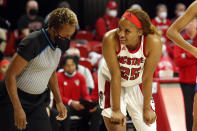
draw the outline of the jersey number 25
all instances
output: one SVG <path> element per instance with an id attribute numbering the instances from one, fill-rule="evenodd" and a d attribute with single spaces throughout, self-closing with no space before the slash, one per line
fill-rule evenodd
<path id="1" fill-rule="evenodd" d="M 141 68 L 142 67 L 136 68 L 132 68 L 130 69 L 126 67 L 121 66 L 120 68 L 121 72 L 121 77 L 126 80 L 134 80 L 138 78 L 139 76 L 139 72 Z"/>

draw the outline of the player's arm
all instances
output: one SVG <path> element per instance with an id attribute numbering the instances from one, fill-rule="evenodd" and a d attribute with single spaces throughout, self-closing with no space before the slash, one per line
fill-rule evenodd
<path id="1" fill-rule="evenodd" d="M 144 99 L 144 107 L 143 105 L 144 110 L 149 109 L 151 108 L 150 102 L 152 94 L 152 87 L 153 75 L 158 62 L 159 62 L 162 52 L 162 45 L 160 39 L 160 37 L 155 35 L 148 35 L 146 39 L 146 46 L 145 48 L 147 57 L 146 60 L 144 68 L 144 70 L 142 78 L 143 93 Z"/>
<path id="2" fill-rule="evenodd" d="M 111 75 L 111 82 L 112 96 L 112 110 L 115 111 L 119 111 L 120 109 L 120 101 L 121 83 L 121 78 L 120 67 L 117 58 L 116 51 L 118 43 L 117 42 L 114 37 L 115 34 L 116 33 L 111 31 L 106 34 L 103 39 L 102 52 L 106 62 Z"/>
<path id="3" fill-rule="evenodd" d="M 192 54 L 197 57 L 197 51 L 196 47 L 193 46 L 183 39 L 181 35 L 180 34 L 180 33 L 189 22 L 191 22 L 197 15 L 197 1 L 196 1 L 192 3 L 188 8 L 184 14 L 185 15 L 183 15 L 176 20 L 170 27 L 167 32 L 167 34 L 168 38 L 172 40 L 175 43 L 184 49 Z"/>

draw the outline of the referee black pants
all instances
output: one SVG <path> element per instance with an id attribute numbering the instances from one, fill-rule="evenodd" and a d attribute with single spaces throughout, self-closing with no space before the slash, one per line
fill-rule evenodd
<path id="1" fill-rule="evenodd" d="M 195 88 L 195 84 L 193 84 L 179 83 L 181 84 L 181 88 L 183 93 L 184 99 L 185 112 L 186 120 L 186 125 L 187 131 L 192 131 L 193 119 L 193 106 L 194 100 Z"/>
<path id="2" fill-rule="evenodd" d="M 50 121 L 46 111 L 46 106 L 47 106 L 45 102 L 47 98 L 47 93 L 45 92 L 41 94 L 37 95 L 32 95 L 24 92 L 20 90 L 18 90 L 18 93 L 21 103 L 26 114 L 27 124 L 26 129 L 22 130 L 25 131 L 52 131 Z M 5 88 L 4 96 L 0 98 L 0 131 L 19 131 L 14 124 L 14 113 L 13 106 L 11 102 L 7 93 L 6 89 Z"/>

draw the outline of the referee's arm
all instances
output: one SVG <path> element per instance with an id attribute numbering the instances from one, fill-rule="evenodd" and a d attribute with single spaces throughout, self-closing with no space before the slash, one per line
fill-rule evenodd
<path id="1" fill-rule="evenodd" d="M 23 70 L 27 64 L 28 62 L 22 57 L 16 53 L 13 58 L 13 59 L 10 64 L 6 73 L 5 78 L 6 87 L 11 101 L 13 105 L 14 111 L 14 122 L 16 127 L 21 130 L 26 128 L 27 121 L 26 120 L 26 115 L 23 109 L 20 101 L 18 96 L 16 82 L 16 78 Z"/>
<path id="2" fill-rule="evenodd" d="M 58 84 L 56 73 L 56 71 L 55 69 L 51 76 L 49 82 L 49 87 L 51 90 L 54 96 L 55 100 L 57 104 L 62 102 L 62 101 L 59 89 Z"/>
<path id="3" fill-rule="evenodd" d="M 54 96 L 56 102 L 56 106 L 59 113 L 57 117 L 56 116 L 57 120 L 64 120 L 67 116 L 67 110 L 62 101 L 58 85 L 58 83 L 56 74 L 56 70 L 55 69 L 51 76 L 49 82 L 49 87 L 51 90 Z"/>

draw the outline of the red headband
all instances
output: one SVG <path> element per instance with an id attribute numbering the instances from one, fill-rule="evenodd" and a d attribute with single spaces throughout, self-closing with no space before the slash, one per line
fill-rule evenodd
<path id="1" fill-rule="evenodd" d="M 121 16 L 125 18 L 134 24 L 139 28 L 142 29 L 142 27 L 141 23 L 137 17 L 135 15 L 130 12 L 126 12 Z"/>
<path id="2" fill-rule="evenodd" d="M 10 63 L 9 60 L 5 60 L 7 59 L 3 60 L 0 62 L 0 67 L 3 65 L 8 63 L 9 64 Z"/>

